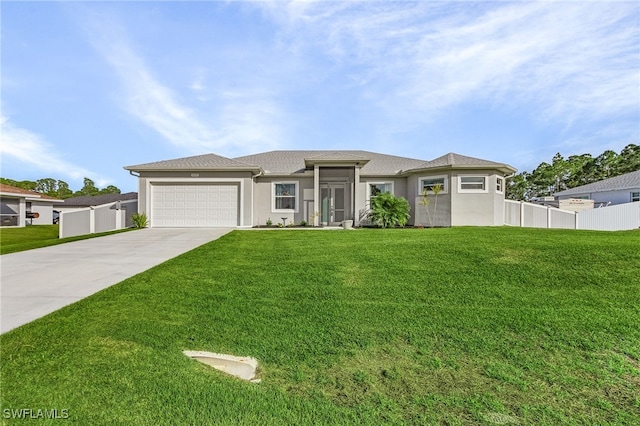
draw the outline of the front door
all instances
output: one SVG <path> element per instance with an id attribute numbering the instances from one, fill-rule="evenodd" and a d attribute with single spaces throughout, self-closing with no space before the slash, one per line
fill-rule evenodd
<path id="1" fill-rule="evenodd" d="M 328 183 L 320 185 L 321 205 L 321 221 L 322 225 L 340 225 L 345 219 L 346 193 L 345 184 L 341 183 Z"/>

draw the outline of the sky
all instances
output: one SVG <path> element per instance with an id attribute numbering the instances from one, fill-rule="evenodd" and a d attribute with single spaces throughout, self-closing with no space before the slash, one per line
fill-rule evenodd
<path id="1" fill-rule="evenodd" d="M 629 144 L 640 144 L 640 2 L 571 1 L 563 2 L 375 1 L 102 1 L 4 1 L 0 2 L 0 124 L 0 176 L 17 180 L 35 180 L 48 177 L 63 180 L 74 190 L 81 189 L 84 176 L 94 180 L 99 187 L 115 185 L 125 192 L 137 190 L 137 181 L 123 166 L 209 153 L 232 157 L 280 149 L 359 149 L 426 160 L 451 152 L 509 164 L 527 172 L 559 152 L 564 156 L 620 150 Z"/>

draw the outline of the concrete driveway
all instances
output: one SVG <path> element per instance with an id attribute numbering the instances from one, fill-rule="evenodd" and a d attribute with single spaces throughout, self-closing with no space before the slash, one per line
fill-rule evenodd
<path id="1" fill-rule="evenodd" d="M 151 228 L 90 239 L 0 256 L 0 302 L 1 306 L 0 323 L 0 334 L 39 318 L 172 258 L 224 235 L 232 230 L 231 228 L 208 228 L 204 229 L 176 228 L 167 229 Z"/>

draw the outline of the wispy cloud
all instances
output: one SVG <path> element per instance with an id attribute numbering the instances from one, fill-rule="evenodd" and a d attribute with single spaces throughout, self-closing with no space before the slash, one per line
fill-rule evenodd
<path id="1" fill-rule="evenodd" d="M 52 145 L 40 136 L 28 130 L 13 125 L 8 118 L 3 115 L 0 118 L 0 155 L 4 161 L 18 161 L 23 165 L 30 168 L 36 168 L 44 174 L 67 176 L 73 179 L 81 179 L 84 177 L 97 178 L 95 174 L 83 168 L 69 162 L 61 158 Z"/>
<path id="2" fill-rule="evenodd" d="M 254 92 L 245 91 L 242 96 L 215 96 L 215 102 L 190 106 L 184 95 L 161 82 L 142 57 L 135 49 L 117 18 L 106 19 L 102 16 L 98 19 L 90 19 L 87 27 L 92 43 L 116 73 L 123 88 L 123 108 L 161 135 L 165 140 L 187 152 L 199 153 L 213 151 L 229 155 L 245 153 L 258 147 L 274 147 L 280 143 L 281 131 L 278 126 L 280 111 L 268 96 L 259 96 Z M 201 103 L 211 101 L 205 80 L 206 70 L 198 69 L 196 77 L 189 87 Z"/>
<path id="3" fill-rule="evenodd" d="M 581 2 L 476 2 L 401 2 L 397 3 L 359 2 L 325 3 L 276 2 L 263 6 L 268 14 L 282 26 L 285 40 L 290 37 L 292 49 L 299 51 L 302 46 L 319 47 L 352 75 L 354 80 L 369 87 L 365 93 L 381 107 L 405 117 L 436 115 L 460 103 L 481 101 L 490 105 L 511 108 L 525 107 L 538 119 L 564 122 L 568 125 L 580 119 L 590 120 L 610 117 L 638 110 L 640 91 L 638 63 L 640 59 L 638 15 L 640 8 L 637 3 Z"/>

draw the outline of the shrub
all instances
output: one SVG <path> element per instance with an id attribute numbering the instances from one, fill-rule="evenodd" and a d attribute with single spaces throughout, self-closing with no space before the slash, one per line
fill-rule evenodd
<path id="1" fill-rule="evenodd" d="M 266 226 L 269 227 L 271 227 L 273 224 L 272 220 L 269 217 L 266 222 Z"/>
<path id="2" fill-rule="evenodd" d="M 303 219 L 300 223 L 300 226 L 305 227 L 307 226 L 307 222 L 304 220 Z"/>
<path id="3" fill-rule="evenodd" d="M 134 228 L 139 229 L 144 228 L 148 226 L 148 218 L 145 213 L 137 213 L 132 215 L 132 219 L 134 227 Z"/>
<path id="4" fill-rule="evenodd" d="M 408 201 L 402 197 L 396 197 L 392 194 L 387 192 L 371 198 L 371 209 L 367 217 L 374 223 L 383 228 L 397 226 L 403 226 L 408 222 L 410 207 Z"/>

